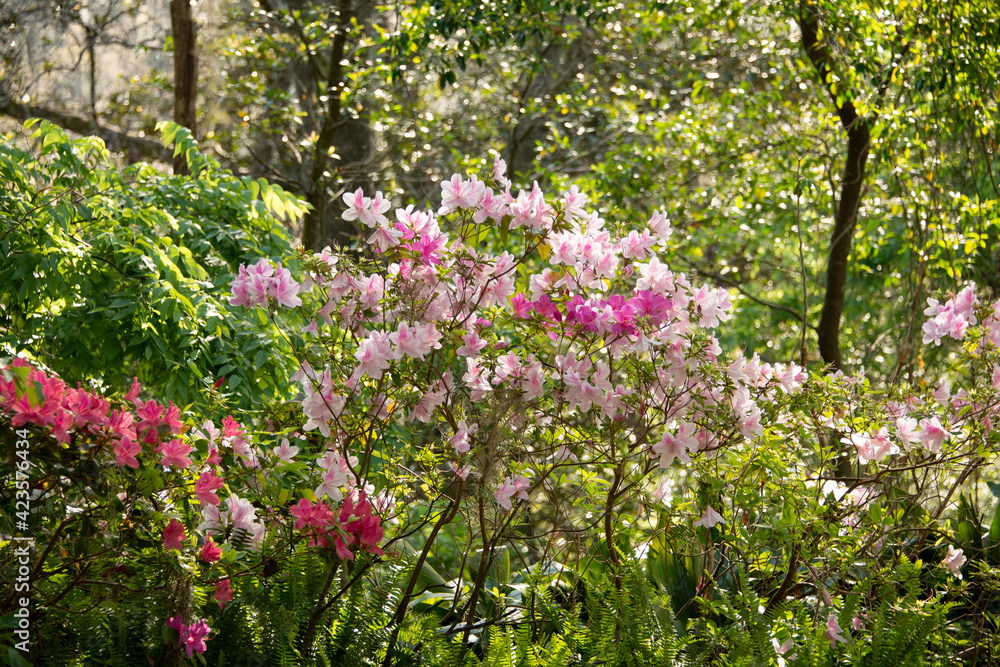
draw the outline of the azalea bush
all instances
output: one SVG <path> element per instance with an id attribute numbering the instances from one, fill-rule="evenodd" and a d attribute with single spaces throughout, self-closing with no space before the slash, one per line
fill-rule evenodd
<path id="1" fill-rule="evenodd" d="M 438 210 L 394 207 L 382 194 L 347 193 L 345 218 L 370 230 L 365 249 L 246 260 L 230 278 L 229 308 L 258 314 L 285 332 L 297 364 L 298 396 L 234 413 L 213 400 L 186 413 L 149 395 L 139 378 L 116 393 L 71 386 L 22 358 L 10 361 L 0 392 L 10 443 L 4 482 L 29 502 L 36 563 L 32 576 L 38 650 L 48 656 L 129 657 L 124 660 L 291 661 L 307 664 L 455 664 L 516 658 L 520 664 L 645 664 L 654 660 L 714 664 L 853 664 L 990 659 L 1000 555 L 1000 512 L 987 516 L 970 483 L 995 471 L 1000 302 L 989 307 L 973 285 L 928 304 L 925 345 L 949 345 L 954 363 L 941 384 L 873 383 L 863 375 L 830 374 L 722 350 L 717 333 L 735 316 L 729 293 L 671 270 L 672 229 L 667 212 L 657 211 L 642 229 L 621 228 L 593 213 L 587 196 L 575 188 L 556 198 L 511 185 L 498 158 L 490 174 L 447 180 Z M 14 517 L 14 492 L 4 510 Z"/>

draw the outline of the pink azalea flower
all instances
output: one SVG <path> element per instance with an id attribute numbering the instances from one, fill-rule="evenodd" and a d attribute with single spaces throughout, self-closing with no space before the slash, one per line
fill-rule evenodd
<path id="1" fill-rule="evenodd" d="M 120 466 L 127 466 L 135 469 L 139 467 L 138 461 L 136 457 L 141 451 L 141 445 L 126 438 L 118 441 L 114 441 L 113 449 L 115 456 L 116 464 Z"/>
<path id="2" fill-rule="evenodd" d="M 366 241 L 369 245 L 378 246 L 379 252 L 386 252 L 387 249 L 398 246 L 403 235 L 401 230 L 381 224 L 376 227 L 374 232 Z"/>
<path id="3" fill-rule="evenodd" d="M 163 544 L 169 550 L 182 550 L 185 537 L 185 531 L 183 525 L 176 519 L 172 519 L 163 531 Z"/>
<path id="4" fill-rule="evenodd" d="M 398 327 L 397 331 L 389 334 L 388 339 L 396 348 L 394 357 L 401 359 L 403 355 L 422 360 L 432 349 L 440 349 L 440 334 L 433 323 L 411 327 L 407 322 L 401 322 Z"/>
<path id="5" fill-rule="evenodd" d="M 870 461 L 879 461 L 887 455 L 899 454 L 899 448 L 888 439 L 888 429 L 884 427 L 876 435 L 864 434 L 853 434 L 849 441 L 857 448 L 859 463 L 864 464 Z"/>
<path id="6" fill-rule="evenodd" d="M 160 425 L 163 414 L 165 410 L 164 406 L 160 405 L 155 401 L 151 400 L 136 408 L 136 414 L 140 420 L 136 427 L 140 431 L 144 431 L 148 429 L 154 430 Z"/>
<path id="7" fill-rule="evenodd" d="M 188 658 L 192 657 L 194 652 L 203 653 L 207 648 L 204 638 L 210 633 L 211 629 L 205 620 L 200 620 L 188 627 L 186 635 L 182 636 L 181 640 L 185 647 Z"/>
<path id="8" fill-rule="evenodd" d="M 300 450 L 300 448 L 296 446 L 291 446 L 288 438 L 283 438 L 279 447 L 273 449 L 272 452 L 282 464 L 288 464 L 293 462 L 294 458 Z"/>
<path id="9" fill-rule="evenodd" d="M 920 430 L 918 434 L 921 442 L 928 451 L 935 454 L 940 453 L 944 441 L 952 435 L 946 430 L 941 423 L 938 417 L 934 417 L 920 420 Z"/>
<path id="10" fill-rule="evenodd" d="M 136 403 L 138 397 L 141 391 L 141 387 L 137 377 L 133 377 L 133 382 L 128 392 L 123 395 L 123 401 L 129 401 Z"/>
<path id="11" fill-rule="evenodd" d="M 172 465 L 181 468 L 185 468 L 191 465 L 192 461 L 186 456 L 193 448 L 177 439 L 173 439 L 163 446 L 161 452 L 163 455 L 160 462 L 164 467 L 168 467 Z"/>
<path id="12" fill-rule="evenodd" d="M 458 477 L 464 481 L 468 476 L 472 469 L 472 465 L 468 464 L 460 468 L 453 462 L 449 462 L 449 467 Z"/>
<path id="13" fill-rule="evenodd" d="M 115 410 L 104 420 L 104 425 L 110 434 L 123 440 L 138 440 L 137 435 L 133 421 L 133 414 L 128 411 L 119 411 Z"/>
<path id="14" fill-rule="evenodd" d="M 720 523 L 727 523 L 723 517 L 710 506 L 708 506 L 701 518 L 694 522 L 693 526 L 702 526 L 710 529 L 711 528 Z"/>
<path id="15" fill-rule="evenodd" d="M 515 317 L 526 319 L 530 318 L 533 307 L 531 302 L 527 300 L 523 294 L 519 292 L 509 299 Z"/>
<path id="16" fill-rule="evenodd" d="M 171 617 L 164 623 L 168 627 L 177 630 L 179 634 L 180 645 L 185 648 L 189 658 L 193 657 L 193 652 L 203 653 L 207 648 L 204 638 L 212 631 L 205 620 L 200 620 L 189 626 L 183 623 L 181 617 Z"/>
<path id="17" fill-rule="evenodd" d="M 967 560 L 963 553 L 963 549 L 955 549 L 954 546 L 949 545 L 948 550 L 944 559 L 944 563 L 956 578 L 962 579 L 963 577 L 960 568 L 964 565 Z"/>
<path id="18" fill-rule="evenodd" d="M 224 484 L 223 478 L 210 472 L 203 472 L 195 484 L 195 491 L 200 502 L 204 505 L 219 505 L 220 501 L 215 492 L 219 489 L 223 488 Z"/>
<path id="19" fill-rule="evenodd" d="M 632 258 L 638 260 L 644 260 L 657 240 L 650 236 L 649 230 L 644 230 L 640 235 L 637 231 L 633 230 L 621 241 L 622 247 L 622 254 L 627 258 Z"/>
<path id="20" fill-rule="evenodd" d="M 582 193 L 576 185 L 572 185 L 567 193 L 564 194 L 563 200 L 563 210 L 567 216 L 585 220 L 589 215 L 586 210 L 585 206 L 589 201 L 589 197 L 584 193 Z"/>
<path id="21" fill-rule="evenodd" d="M 651 453 L 660 457 L 659 468 L 664 469 L 669 468 L 675 459 L 679 459 L 686 464 L 691 462 L 688 451 L 698 449 L 698 441 L 695 435 L 696 425 L 686 422 L 681 422 L 677 434 L 664 433 L 659 442 L 651 448 Z"/>
<path id="22" fill-rule="evenodd" d="M 919 442 L 919 435 L 916 433 L 918 425 L 917 420 L 906 416 L 901 416 L 896 419 L 897 438 L 898 437 L 905 451 L 909 451 L 911 443 Z"/>
<path id="23" fill-rule="evenodd" d="M 231 438 L 242 434 L 243 430 L 239 424 L 231 415 L 227 415 L 222 421 L 222 438 Z"/>
<path id="24" fill-rule="evenodd" d="M 367 375 L 374 379 L 381 379 L 383 374 L 390 366 L 391 361 L 395 358 L 389 336 L 383 332 L 375 330 L 370 332 L 368 336 L 359 343 L 354 355 L 359 364 L 354 372 L 359 375 Z"/>
<path id="25" fill-rule="evenodd" d="M 440 381 L 435 384 L 435 388 L 426 392 L 414 408 L 409 419 L 417 419 L 425 423 L 431 420 L 434 410 L 439 406 L 445 402 L 447 391 Z"/>
<path id="26" fill-rule="evenodd" d="M 212 597 L 219 603 L 220 609 L 224 610 L 225 604 L 233 599 L 234 593 L 231 588 L 231 582 L 228 578 L 216 583 L 216 589 Z"/>
<path id="27" fill-rule="evenodd" d="M 269 286 L 268 293 L 273 296 L 279 305 L 286 307 L 296 307 L 302 304 L 301 299 L 296 295 L 300 292 L 301 287 L 292 277 L 290 272 L 278 262 L 275 275 L 271 279 Z"/>
<path id="28" fill-rule="evenodd" d="M 837 642 L 848 643 L 848 641 L 843 635 L 844 630 L 840 627 L 837 619 L 834 614 L 829 614 L 825 634 L 826 638 L 830 641 L 831 649 L 835 646 Z"/>
<path id="29" fill-rule="evenodd" d="M 661 263 L 656 255 L 653 255 L 648 263 L 643 263 L 638 265 L 640 276 L 636 283 L 636 288 L 640 290 L 649 290 L 657 294 L 667 294 L 673 291 L 674 287 L 674 274 L 670 271 L 666 265 Z"/>
<path id="30" fill-rule="evenodd" d="M 461 336 L 464 344 L 456 351 L 456 355 L 468 357 L 477 357 L 484 348 L 489 344 L 480 338 L 476 332 Z"/>
<path id="31" fill-rule="evenodd" d="M 221 465 L 222 461 L 221 455 L 217 448 L 213 446 L 209 446 L 209 455 L 206 460 L 206 465 L 211 466 L 217 466 Z"/>
<path id="32" fill-rule="evenodd" d="M 478 206 L 485 193 L 485 184 L 479 181 L 473 174 L 468 181 L 462 179 L 460 175 L 456 174 L 448 181 L 442 182 L 442 205 L 438 211 L 439 215 L 447 215 L 459 209 L 469 209 Z"/>
<path id="33" fill-rule="evenodd" d="M 494 494 L 495 499 L 500 506 L 507 510 L 512 509 L 511 497 L 516 497 L 525 500 L 530 500 L 526 490 L 530 488 L 530 480 L 522 475 L 508 477 Z"/>
<path id="34" fill-rule="evenodd" d="M 795 654 L 786 655 L 791 649 L 793 645 L 793 639 L 789 638 L 784 642 L 779 645 L 777 638 L 772 637 L 771 639 L 772 645 L 778 657 L 778 663 L 779 667 L 785 667 L 787 664 L 786 660 L 790 660 L 794 661 L 798 656 Z"/>
<path id="35" fill-rule="evenodd" d="M 660 241 L 665 242 L 669 238 L 672 233 L 671 225 L 667 216 L 664 212 L 655 209 L 647 225 L 649 229 Z"/>
<path id="36" fill-rule="evenodd" d="M 342 197 L 347 206 L 347 210 L 341 215 L 345 221 L 358 220 L 367 227 L 371 228 L 377 225 L 387 225 L 388 221 L 384 214 L 391 208 L 391 202 L 383 198 L 381 192 L 377 192 L 374 199 L 365 197 L 361 188 L 352 193 L 347 193 Z"/>
<path id="37" fill-rule="evenodd" d="M 475 434 L 478 430 L 478 425 L 473 424 L 470 428 L 463 419 L 458 422 L 458 428 L 456 434 L 450 438 L 449 442 L 458 453 L 464 453 L 469 451 L 471 445 L 470 440 L 470 436 Z"/>
<path id="38" fill-rule="evenodd" d="M 221 559 L 223 553 L 221 547 L 218 546 L 210 536 L 208 536 L 205 543 L 199 552 L 199 556 L 201 560 L 207 563 L 214 563 Z"/>

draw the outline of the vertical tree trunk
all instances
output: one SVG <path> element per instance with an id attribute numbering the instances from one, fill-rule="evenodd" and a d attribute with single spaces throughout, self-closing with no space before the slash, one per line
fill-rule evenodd
<path id="1" fill-rule="evenodd" d="M 867 120 L 859 116 L 851 100 L 838 97 L 830 86 L 834 63 L 829 49 L 819 38 L 819 20 L 817 7 L 808 0 L 801 0 L 799 16 L 802 44 L 822 83 L 832 97 L 838 117 L 847 133 L 848 143 L 839 201 L 836 210 L 828 263 L 826 291 L 823 310 L 818 328 L 818 343 L 824 363 L 836 371 L 844 368 L 839 339 L 849 265 L 848 261 L 860 203 L 870 143 L 870 132 Z"/>
<path id="2" fill-rule="evenodd" d="M 340 0 L 336 10 L 335 22 L 337 27 L 330 53 L 326 82 L 327 106 L 321 129 L 313 152 L 307 200 L 311 205 L 311 209 L 305 216 L 302 241 L 304 247 L 309 250 L 317 250 L 322 246 L 318 245 L 324 236 L 323 222 L 326 217 L 328 200 L 327 185 L 332 178 L 329 174 L 331 149 L 335 148 L 335 141 L 338 128 L 344 123 L 340 98 L 344 83 L 344 69 L 343 64 L 346 41 L 351 24 L 353 5 L 352 0 Z"/>
<path id="3" fill-rule="evenodd" d="M 97 121 L 96 74 L 96 42 L 97 36 L 95 31 L 87 27 L 87 35 L 86 48 L 88 56 L 89 73 L 89 114 L 92 120 Z"/>
<path id="4" fill-rule="evenodd" d="M 195 27 L 192 10 L 191 0 L 170 0 L 170 8 L 174 53 L 174 122 L 190 130 L 192 135 L 196 134 L 197 52 Z M 174 158 L 174 174 L 190 174 L 185 157 L 181 154 Z"/>

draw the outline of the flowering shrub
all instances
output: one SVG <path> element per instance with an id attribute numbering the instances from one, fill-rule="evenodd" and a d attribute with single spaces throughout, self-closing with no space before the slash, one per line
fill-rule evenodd
<path id="1" fill-rule="evenodd" d="M 856 660 L 881 647 L 881 629 L 894 612 L 929 620 L 909 650 L 944 649 L 941 625 L 958 578 L 987 577 L 969 565 L 996 561 L 1000 520 L 972 550 L 943 524 L 960 483 L 995 459 L 1000 302 L 980 320 L 973 285 L 941 304 L 931 299 L 925 341 L 962 340 L 963 367 L 935 392 L 898 384 L 875 389 L 863 375 L 809 375 L 801 366 L 724 353 L 714 333 L 733 316 L 729 294 L 669 269 L 671 226 L 661 211 L 641 230 L 616 228 L 588 209 L 588 197 L 574 188 L 553 201 L 536 185 L 515 195 L 498 158 L 488 179 L 454 177 L 443 184 L 437 212 L 392 207 L 381 194 L 347 193 L 345 217 L 369 228 L 367 257 L 327 250 L 299 260 L 305 271 L 297 278 L 267 258 L 241 268 L 231 285 L 233 307 L 303 310 L 309 325 L 287 333 L 300 357 L 298 399 L 217 423 L 141 397 L 138 380 L 119 400 L 67 386 L 15 359 L 0 387 L 0 406 L 14 428 L 59 442 L 58 454 L 94 463 L 101 481 L 96 494 L 70 498 L 45 490 L 36 497 L 58 508 L 45 537 L 54 545 L 81 514 L 105 522 L 107 534 L 88 556 L 114 574 L 134 554 L 163 566 L 163 616 L 187 654 L 206 650 L 208 593 L 221 614 L 265 583 L 278 560 L 291 564 L 304 549 L 321 558 L 325 583 L 310 590 L 290 642 L 305 655 L 326 649 L 323 629 L 336 630 L 335 603 L 398 563 L 399 594 L 386 598 L 385 635 L 371 659 L 389 664 L 405 650 L 401 629 L 410 614 L 435 613 L 464 652 L 480 626 L 541 613 L 532 603 L 544 569 L 553 585 L 572 563 L 578 581 L 611 580 L 620 590 L 630 563 L 643 563 L 648 580 L 671 594 L 671 609 L 700 638 L 702 659 L 753 640 L 752 652 L 795 665 L 840 655 Z M 895 566 L 932 588 L 919 612 L 915 594 L 895 592 L 912 607 L 887 609 L 866 592 Z M 507 243 L 492 253 L 483 235 L 498 226 Z M 997 600 L 981 590 L 968 604 L 989 609 Z M 511 550 L 524 565 L 519 581 L 509 572 Z M 747 602 L 743 611 L 732 605 L 737 591 Z"/>

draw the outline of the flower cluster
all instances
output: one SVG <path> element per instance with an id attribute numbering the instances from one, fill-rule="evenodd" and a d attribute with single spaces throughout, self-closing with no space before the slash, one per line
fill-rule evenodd
<path id="1" fill-rule="evenodd" d="M 230 305 L 253 307 L 267 305 L 268 297 L 272 297 L 277 304 L 287 307 L 295 307 L 303 304 L 299 295 L 301 287 L 292 277 L 290 272 L 279 263 L 274 265 L 266 259 L 262 259 L 248 269 L 242 264 L 240 265 L 237 277 L 230 283 L 234 296 L 230 299 Z"/>
<path id="2" fill-rule="evenodd" d="M 959 340 L 963 339 L 969 326 L 977 325 L 975 310 L 978 301 L 974 282 L 964 288 L 956 295 L 942 304 L 936 299 L 928 298 L 928 305 L 923 314 L 931 318 L 923 324 L 923 344 L 932 343 L 939 346 L 942 338 L 946 336 Z"/>
<path id="3" fill-rule="evenodd" d="M 360 492 L 356 503 L 351 495 L 345 499 L 338 516 L 324 501 L 318 501 L 314 504 L 304 497 L 290 509 L 292 516 L 296 518 L 295 529 L 310 533 L 310 544 L 325 547 L 333 546 L 338 556 L 344 560 L 354 560 L 354 554 L 351 549 L 356 546 L 372 554 L 384 555 L 378 544 L 384 536 L 380 518 L 374 514 L 364 492 Z"/>
<path id="4" fill-rule="evenodd" d="M 212 631 L 204 619 L 199 620 L 189 625 L 185 624 L 180 617 L 170 617 L 165 623 L 166 626 L 175 630 L 179 633 L 179 646 L 185 649 L 188 657 L 192 657 L 195 652 L 200 653 L 204 653 L 207 647 L 205 642 L 207 635 Z"/>
<path id="5" fill-rule="evenodd" d="M 192 449 L 179 439 L 182 427 L 179 408 L 171 403 L 165 406 L 153 400 L 144 401 L 139 398 L 141 387 L 136 379 L 118 409 L 112 409 L 111 403 L 99 394 L 80 388 L 67 387 L 60 379 L 33 368 L 24 359 L 16 358 L 11 363 L 12 379 L 0 379 L 0 409 L 12 415 L 11 423 L 16 429 L 28 424 L 47 429 L 58 442 L 68 443 L 73 436 L 107 442 L 111 445 L 116 464 L 123 467 L 138 468 L 140 464 L 138 458 L 145 448 L 158 457 L 162 466 L 188 467 L 192 462 L 186 456 Z"/>
<path id="6" fill-rule="evenodd" d="M 262 259 L 233 279 L 231 305 L 300 307 L 305 290 L 317 297 L 312 323 L 300 332 L 306 350 L 292 379 L 302 385 L 293 422 L 260 424 L 261 433 L 228 415 L 219 423 L 191 419 L 185 428 L 178 407 L 142 398 L 138 380 L 117 404 L 15 361 L 11 380 L 0 380 L 0 407 L 15 427 L 34 424 L 65 444 L 75 438 L 104 446 L 99 459 L 116 475 L 168 479 L 172 488 L 158 493 L 155 531 L 162 531 L 163 559 L 187 559 L 222 609 L 235 595 L 224 569 L 248 550 L 260 555 L 293 531 L 335 564 L 382 553 L 387 510 L 396 503 L 388 491 L 394 439 L 404 433 L 428 448 L 419 472 L 456 505 L 475 495 L 479 516 L 509 520 L 560 478 L 595 478 L 594 469 L 635 476 L 601 507 L 643 489 L 645 474 L 684 465 L 698 476 L 706 458 L 723 469 L 730 457 L 821 428 L 839 431 L 862 465 L 885 466 L 919 446 L 922 454 L 949 454 L 973 432 L 989 434 L 999 404 L 985 401 L 975 387 L 953 393 L 946 381 L 935 392 L 903 396 L 868 412 L 811 400 L 826 389 L 850 394 L 864 379 L 840 374 L 813 379 L 796 363 L 766 363 L 756 354 L 725 358 L 715 331 L 733 315 L 729 292 L 674 272 L 665 260 L 672 230 L 665 214 L 656 210 L 641 229 L 618 229 L 587 208 L 590 199 L 575 187 L 550 201 L 537 185 L 514 194 L 499 158 L 488 180 L 456 175 L 442 185 L 442 205 L 434 212 L 401 207 L 390 216 L 391 202 L 380 193 L 368 198 L 361 190 L 345 195 L 345 218 L 370 229 L 368 257 L 338 256 L 328 249 L 305 261 L 309 271 L 300 285 L 282 265 Z M 924 343 L 963 338 L 982 319 L 983 341 L 1000 342 L 1000 302 L 984 317 L 973 285 L 943 303 L 929 299 Z M 684 500 L 687 524 L 702 538 L 748 525 L 748 515 L 716 489 L 710 497 Z M 842 531 L 856 528 L 877 496 L 873 486 L 859 483 L 850 493 Z M 187 625 L 175 616 L 166 625 L 177 630 L 189 656 L 204 649 L 207 621 Z M 481 243 L 477 225 L 497 224 L 518 238 L 499 251 Z M 668 472 L 649 495 L 657 504 L 670 505 L 676 476 Z M 825 636 L 832 645 L 849 642 L 835 615 L 828 615 Z M 958 577 L 966 557 L 950 547 L 943 565 Z M 786 655 L 793 644 L 775 641 L 776 655 Z M 1000 389 L 1000 366 L 995 367 L 989 386 Z M 831 483 L 837 502 L 850 491 Z M 811 405 L 807 415 L 793 413 L 798 404 Z M 829 487 L 813 480 L 824 499 Z"/>

